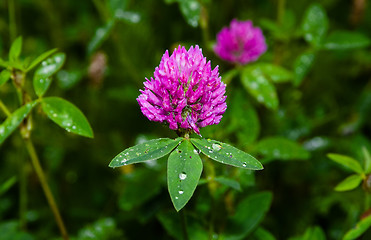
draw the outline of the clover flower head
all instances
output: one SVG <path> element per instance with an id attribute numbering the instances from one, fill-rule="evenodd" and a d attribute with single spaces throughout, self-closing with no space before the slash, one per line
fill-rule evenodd
<path id="1" fill-rule="evenodd" d="M 226 86 L 221 80 L 217 66 L 212 71 L 210 61 L 207 62 L 205 57 L 203 57 L 202 51 L 197 45 L 191 47 L 188 51 L 183 47 L 179 46 L 170 56 L 167 50 L 162 57 L 160 64 L 155 70 L 154 76 L 144 82 L 144 90 L 140 90 L 141 93 L 137 99 L 143 114 L 151 121 L 164 122 L 168 124 L 170 129 L 188 132 L 193 132 L 200 134 L 199 128 L 219 123 L 227 107 L 226 102 L 225 90 Z"/>
<path id="2" fill-rule="evenodd" d="M 228 61 L 235 63 L 244 64 L 257 60 L 262 54 L 266 51 L 267 47 L 264 36 L 260 28 L 254 27 L 251 21 L 239 21 L 234 18 L 231 22 L 229 27 L 224 27 L 217 35 L 217 42 L 214 48 L 215 53 L 222 59 Z"/>

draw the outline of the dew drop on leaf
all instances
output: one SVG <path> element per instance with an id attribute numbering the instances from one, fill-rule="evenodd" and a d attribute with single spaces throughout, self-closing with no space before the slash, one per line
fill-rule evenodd
<path id="1" fill-rule="evenodd" d="M 247 165 L 247 163 L 245 162 L 241 165 L 244 167 L 248 166 Z"/>
<path id="2" fill-rule="evenodd" d="M 181 180 L 185 180 L 187 178 L 187 174 L 183 172 L 179 174 L 179 179 Z"/>
<path id="3" fill-rule="evenodd" d="M 183 190 L 179 190 L 178 192 L 179 194 L 183 194 L 185 192 Z"/>
<path id="4" fill-rule="evenodd" d="M 221 145 L 213 143 L 212 146 L 213 150 L 215 151 L 219 151 L 221 149 Z"/>

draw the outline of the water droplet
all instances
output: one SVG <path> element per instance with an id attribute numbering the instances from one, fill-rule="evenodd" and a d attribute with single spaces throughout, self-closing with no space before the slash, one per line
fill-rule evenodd
<path id="1" fill-rule="evenodd" d="M 72 129 L 74 129 L 75 131 L 76 127 L 75 124 L 74 126 L 73 124 Z"/>
<path id="2" fill-rule="evenodd" d="M 53 117 L 57 117 L 58 116 L 55 112 L 53 115 Z"/>
<path id="3" fill-rule="evenodd" d="M 199 150 L 198 152 L 195 148 L 193 151 L 195 154 L 199 154 Z"/>
<path id="4" fill-rule="evenodd" d="M 212 149 L 211 151 L 210 149 L 209 153 L 213 153 Z"/>
<path id="5" fill-rule="evenodd" d="M 234 156 L 231 154 L 228 156 L 231 158 Z"/>
<path id="6" fill-rule="evenodd" d="M 222 148 L 221 145 L 217 144 L 213 143 L 215 144 L 212 144 L 212 147 L 214 151 L 218 151 Z"/>
<path id="7" fill-rule="evenodd" d="M 123 164 L 127 162 L 127 159 L 123 159 L 121 162 L 121 164 Z"/>
<path id="8" fill-rule="evenodd" d="M 183 172 L 179 174 L 179 179 L 181 180 L 185 180 L 187 178 L 187 174 Z"/>
<path id="9" fill-rule="evenodd" d="M 143 152 L 146 153 L 150 152 L 149 151 L 149 149 L 147 149 Z"/>
<path id="10" fill-rule="evenodd" d="M 247 165 L 247 163 L 245 162 L 241 165 L 244 167 L 248 166 Z"/>
<path id="11" fill-rule="evenodd" d="M 179 190 L 178 193 L 182 195 L 184 192 L 183 190 Z"/>
<path id="12" fill-rule="evenodd" d="M 175 197 L 176 201 L 178 198 L 179 197 Z"/>

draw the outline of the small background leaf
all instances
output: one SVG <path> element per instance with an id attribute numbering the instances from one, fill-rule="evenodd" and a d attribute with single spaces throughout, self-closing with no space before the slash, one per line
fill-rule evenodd
<path id="1" fill-rule="evenodd" d="M 362 150 L 364 158 L 364 166 L 365 174 L 367 174 L 371 173 L 371 157 L 369 153 L 369 152 L 366 147 L 362 147 Z"/>
<path id="2" fill-rule="evenodd" d="M 264 168 L 259 161 L 250 155 L 228 144 L 220 142 L 213 140 L 200 139 L 192 138 L 191 140 L 194 145 L 204 154 L 210 158 L 221 163 L 231 165 L 237 167 L 254 170 L 260 170 Z"/>
<path id="3" fill-rule="evenodd" d="M 222 184 L 232 188 L 238 191 L 242 191 L 241 186 L 239 182 L 233 179 L 224 177 L 225 176 L 218 176 L 220 177 L 215 177 L 214 180 L 215 181 Z"/>
<path id="4" fill-rule="evenodd" d="M 112 30 L 114 25 L 114 21 L 112 20 L 113 21 L 109 21 L 105 26 L 101 27 L 96 30 L 95 34 L 91 40 L 88 44 L 87 49 L 88 53 L 91 54 L 97 50 L 108 37 Z"/>
<path id="5" fill-rule="evenodd" d="M 294 64 L 294 82 L 295 86 L 299 86 L 302 81 L 304 78 L 308 73 L 314 61 L 315 57 L 315 53 L 313 52 L 304 52 L 295 59 Z"/>
<path id="6" fill-rule="evenodd" d="M 263 218 L 270 207 L 272 200 L 272 194 L 269 192 L 262 192 L 251 195 L 243 200 L 239 203 L 235 212 L 235 215 L 231 217 L 227 223 L 226 231 L 220 239 L 227 240 L 237 240 L 246 238 L 258 225 Z"/>
<path id="7" fill-rule="evenodd" d="M 16 61 L 19 57 L 21 52 L 22 46 L 22 37 L 19 37 L 15 39 L 11 46 L 9 53 L 9 61 Z"/>
<path id="8" fill-rule="evenodd" d="M 321 5 L 317 4 L 312 4 L 306 11 L 306 12 L 303 19 L 302 26 L 302 30 L 304 34 L 304 39 L 315 46 L 319 46 L 319 45 L 325 36 L 327 32 L 328 28 L 328 19 L 326 13 L 324 9 Z"/>
<path id="9" fill-rule="evenodd" d="M 363 48 L 369 46 L 371 42 L 369 38 L 364 35 L 360 33 L 348 31 L 335 31 L 330 34 L 325 40 L 323 44 L 323 48 L 325 49 L 332 50 L 346 50 L 359 48 Z"/>
<path id="10" fill-rule="evenodd" d="M 358 187 L 362 180 L 362 176 L 358 175 L 359 174 L 355 174 L 348 177 L 338 184 L 335 188 L 336 191 L 346 191 L 354 189 L 357 187 Z"/>
<path id="11" fill-rule="evenodd" d="M 2 144 L 5 140 L 21 123 L 27 116 L 30 112 L 37 102 L 35 101 L 30 103 L 26 104 L 15 111 L 0 125 L 0 144 Z"/>
<path id="12" fill-rule="evenodd" d="M 268 63 L 258 63 L 260 64 L 255 64 L 255 67 L 261 71 L 263 75 L 264 75 L 272 81 L 272 82 L 277 83 L 287 82 L 293 79 L 293 75 L 291 72 L 284 68 L 280 66 Z"/>
<path id="13" fill-rule="evenodd" d="M 198 154 L 189 140 L 184 140 L 170 155 L 168 161 L 167 174 L 168 184 L 168 188 L 170 196 L 176 210 L 178 211 L 182 209 L 191 198 L 196 188 L 200 178 L 202 172 L 203 166 L 201 159 Z"/>
<path id="14" fill-rule="evenodd" d="M 188 24 L 192 26 L 193 27 L 197 27 L 199 22 L 201 10 L 201 6 L 199 1 L 195 0 L 178 0 L 179 2 L 179 7 L 183 15 L 186 19 Z"/>
<path id="15" fill-rule="evenodd" d="M 0 86 L 1 86 L 7 82 L 10 78 L 11 77 L 11 73 L 10 71 L 5 69 L 6 70 L 1 71 L 0 76 Z"/>
<path id="16" fill-rule="evenodd" d="M 51 55 L 57 51 L 57 49 L 52 49 L 44 53 L 39 56 L 34 60 L 32 62 L 27 69 L 27 71 L 31 70 L 32 69 L 36 66 L 42 61 L 44 60 Z"/>
<path id="17" fill-rule="evenodd" d="M 93 132 L 91 127 L 88 121 L 84 115 L 76 106 L 64 99 L 56 97 L 49 97 L 47 98 L 43 98 L 41 102 L 43 111 L 47 114 L 49 118 L 61 127 L 70 132 L 83 136 L 93 138 Z"/>
<path id="18" fill-rule="evenodd" d="M 344 155 L 336 154 L 328 154 L 327 156 L 332 160 L 352 170 L 357 173 L 362 174 L 363 172 L 363 170 L 359 162 L 356 160 L 350 157 Z"/>
<path id="19" fill-rule="evenodd" d="M 4 182 L 0 185 L 0 196 L 10 189 L 17 181 L 17 178 L 14 176 L 10 178 Z"/>
<path id="20" fill-rule="evenodd" d="M 351 240 L 356 239 L 362 235 L 365 231 L 371 227 L 371 215 L 369 215 L 358 222 L 356 226 L 347 232 L 343 238 L 343 240 Z"/>
<path id="21" fill-rule="evenodd" d="M 241 79 L 242 83 L 248 92 L 259 102 L 263 104 L 267 107 L 271 109 L 277 109 L 278 105 L 278 99 L 274 85 L 268 80 L 260 70 L 254 67 L 245 67 L 242 72 Z"/>
<path id="22" fill-rule="evenodd" d="M 259 227 L 254 233 L 254 239 L 259 240 L 276 240 L 276 238 L 269 232 L 263 228 Z"/>
<path id="23" fill-rule="evenodd" d="M 158 139 L 154 139 L 138 145 L 126 149 L 119 154 L 113 159 L 109 165 L 111 167 L 118 167 L 130 164 L 137 163 L 150 160 L 154 160 L 165 156 L 171 152 L 182 140 L 182 138 L 173 139 L 165 138 L 160 138 Z"/>
<path id="24" fill-rule="evenodd" d="M 302 147 L 302 146 L 295 142 L 285 138 L 281 137 L 273 137 L 269 138 L 266 138 L 260 141 L 257 145 L 257 151 L 267 157 L 276 159 L 285 160 L 303 160 L 309 158 L 309 152 Z"/>

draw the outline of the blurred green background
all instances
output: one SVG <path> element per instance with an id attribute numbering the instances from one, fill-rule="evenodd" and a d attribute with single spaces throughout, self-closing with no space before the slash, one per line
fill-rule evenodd
<path id="1" fill-rule="evenodd" d="M 65 131 L 52 123 L 38 107 L 33 110 L 33 141 L 71 237 L 78 239 L 181 239 L 179 219 L 169 197 L 166 184 L 166 159 L 114 169 L 109 168 L 108 164 L 115 155 L 126 148 L 147 140 L 160 137 L 175 138 L 176 134 L 161 124 L 148 121 L 142 114 L 136 100 L 145 79 L 151 77 L 165 50 L 171 51 L 180 44 L 187 47 L 198 44 L 214 69 L 218 64 L 222 80 L 227 82 L 227 110 L 220 124 L 202 129 L 201 134 L 205 137 L 228 142 L 260 159 L 266 169 L 255 173 L 216 164 L 205 166 L 200 184 L 185 209 L 191 239 L 326 239 L 339 239 L 359 221 L 360 217 L 369 207 L 368 193 L 360 187 L 348 192 L 336 192 L 333 188 L 351 172 L 330 160 L 325 155 L 330 152 L 352 156 L 363 164 L 362 146 L 370 150 L 371 70 L 370 44 L 371 20 L 371 8 L 368 0 L 324 0 L 320 1 L 250 0 L 228 1 L 206 0 L 87 0 L 83 1 L 19 0 L 2 0 L 0 4 L 0 58 L 6 59 L 11 44 L 18 35 L 23 37 L 22 58 L 35 57 L 52 48 L 56 48 L 67 55 L 64 67 L 55 75 L 47 96 L 60 96 L 74 103 L 86 116 L 94 131 L 94 139 L 84 138 Z M 0 184 L 5 190 L 0 192 L 0 239 L 57 239 L 60 235 L 20 136 L 16 132 L 0 146 Z M 253 21 L 254 25 L 262 28 L 269 48 L 257 62 L 278 65 L 284 71 L 265 75 L 277 95 L 273 100 L 280 104 L 273 108 L 265 102 L 259 102 L 246 85 L 249 69 L 258 66 L 253 63 L 239 68 L 221 60 L 212 51 L 216 34 L 234 18 Z M 12 112 L 20 106 L 13 85 L 9 82 L 0 87 L 0 98 Z M 264 206 L 250 205 L 249 196 L 262 197 L 268 202 Z M 5 121 L 6 115 L 0 111 L 0 122 Z M 261 212 L 249 215 L 254 207 Z M 318 41 L 309 39 L 307 34 L 312 34 Z M 314 28 L 307 30 L 304 24 L 308 24 Z M 273 81 L 276 75 L 283 81 Z M 31 76 L 28 87 L 32 89 Z"/>

